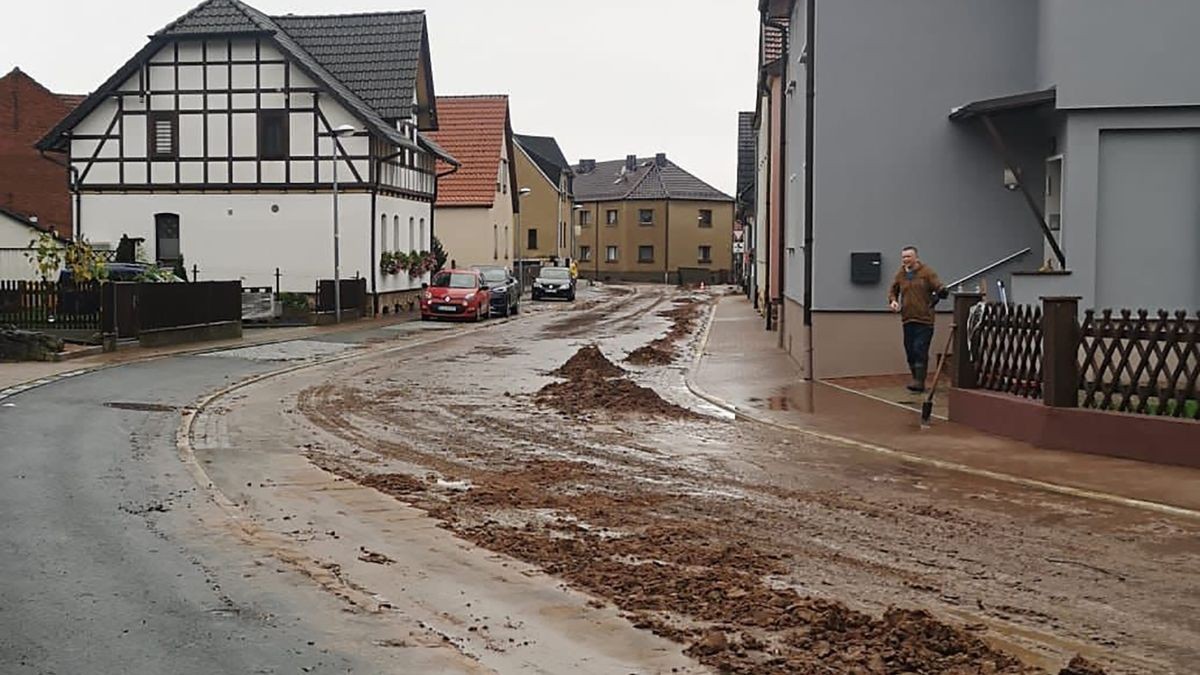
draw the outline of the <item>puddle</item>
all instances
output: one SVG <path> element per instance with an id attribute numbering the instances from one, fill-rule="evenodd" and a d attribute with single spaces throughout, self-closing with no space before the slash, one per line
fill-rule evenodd
<path id="1" fill-rule="evenodd" d="M 178 410 L 178 407 L 161 404 L 132 402 L 114 402 L 110 401 L 103 404 L 106 407 L 114 409 L 147 412 L 174 412 Z"/>

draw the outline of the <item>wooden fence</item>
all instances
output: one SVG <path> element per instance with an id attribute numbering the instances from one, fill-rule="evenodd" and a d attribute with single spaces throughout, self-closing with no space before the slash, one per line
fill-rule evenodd
<path id="1" fill-rule="evenodd" d="M 10 324 L 22 329 L 45 330 L 100 331 L 102 327 L 101 294 L 101 282 L 60 283 L 44 281 L 0 280 L 0 324 Z"/>
<path id="2" fill-rule="evenodd" d="M 1161 310 L 1153 316 L 1144 309 L 1135 313 L 1125 309 L 1117 314 L 1108 309 L 1099 314 L 1089 309 L 1081 326 L 1082 354 L 1080 387 L 1083 407 L 1132 413 L 1200 419 L 1200 407 L 1196 403 L 1200 396 L 1200 311 L 1191 317 L 1185 312 L 1169 313 Z"/>
<path id="3" fill-rule="evenodd" d="M 1040 307 L 997 303 L 981 304 L 974 312 L 969 322 L 971 354 L 974 358 L 978 387 L 1037 400 L 1042 394 L 1042 312 Z"/>
<path id="4" fill-rule="evenodd" d="M 233 322 L 241 322 L 241 285 L 239 281 L 209 281 L 185 283 L 137 283 L 137 311 L 139 332 Z"/>
<path id="5" fill-rule="evenodd" d="M 1200 312 L 1101 311 L 1087 310 L 1082 324 L 1078 321 L 1078 298 L 1044 298 L 1042 306 L 982 304 L 979 294 L 956 295 L 955 315 L 956 333 L 953 367 L 955 386 L 965 389 L 980 388 L 1044 401 L 1048 406 L 1092 409 L 1200 420 Z"/>

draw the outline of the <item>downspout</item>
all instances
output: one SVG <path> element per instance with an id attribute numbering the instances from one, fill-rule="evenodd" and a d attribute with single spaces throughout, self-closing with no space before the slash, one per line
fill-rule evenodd
<path id="1" fill-rule="evenodd" d="M 814 201 L 815 149 L 815 46 L 816 0 L 807 0 L 806 41 L 805 56 L 806 72 L 805 186 L 804 239 L 804 273 L 805 277 L 803 296 L 804 326 L 806 327 L 805 362 L 809 381 L 815 380 L 814 346 L 812 312 L 813 293 Z"/>
<path id="2" fill-rule="evenodd" d="M 774 154 L 771 150 L 773 142 L 773 106 L 771 102 L 772 95 L 768 92 L 768 103 L 766 107 L 767 141 L 766 191 L 764 200 L 765 222 L 763 229 L 763 240 L 766 249 L 764 253 L 764 278 L 760 282 L 766 287 L 763 296 L 763 309 L 766 320 L 766 329 L 771 331 L 772 321 L 770 297 L 771 283 L 771 249 L 770 245 L 772 225 L 774 220 L 772 212 L 773 174 Z"/>
<path id="3" fill-rule="evenodd" d="M 790 84 L 790 30 L 788 26 L 777 24 L 776 28 L 782 31 L 783 55 L 782 54 L 783 68 L 781 78 L 784 93 L 780 101 L 780 124 L 779 181 L 783 197 L 779 201 L 779 222 L 776 228 L 777 249 L 779 256 L 777 275 L 778 281 L 775 287 L 774 309 L 776 313 L 775 326 L 778 331 L 778 346 L 783 347 L 784 333 L 783 329 L 784 321 L 785 248 L 786 241 L 787 205 L 786 195 L 788 182 L 787 141 L 788 103 Z"/>
<path id="4" fill-rule="evenodd" d="M 371 291 L 373 298 L 373 316 L 378 316 L 380 311 L 379 302 L 379 298 L 376 279 L 379 265 L 378 261 L 376 228 L 377 214 L 377 185 L 373 183 L 371 189 L 371 195 L 370 224 L 369 228 L 370 236 L 370 253 L 371 257 L 369 262 L 371 270 Z"/>
<path id="5" fill-rule="evenodd" d="M 664 285 L 669 287 L 670 283 L 669 255 L 670 257 L 670 206 L 671 202 L 669 193 L 668 191 L 665 202 L 664 247 Z"/>
<path id="6" fill-rule="evenodd" d="M 40 156 L 45 159 L 65 168 L 68 172 L 68 189 L 73 194 L 75 203 L 73 230 L 74 237 L 78 238 L 82 236 L 82 204 L 78 169 L 70 163 L 64 163 L 54 158 L 47 155 L 45 150 L 39 150 Z"/>
<path id="7" fill-rule="evenodd" d="M 435 224 L 436 204 L 438 197 L 440 179 L 451 175 L 455 173 L 459 170 L 459 166 L 451 166 L 450 170 L 442 173 L 436 173 L 436 158 L 434 161 L 435 171 L 435 175 L 433 194 L 430 204 L 430 251 L 432 251 L 432 244 L 435 233 Z"/>

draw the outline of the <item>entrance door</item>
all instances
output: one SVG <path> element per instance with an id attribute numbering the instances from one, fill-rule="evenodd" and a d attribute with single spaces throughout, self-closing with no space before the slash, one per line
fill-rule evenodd
<path id="1" fill-rule="evenodd" d="M 155 253 L 157 262 L 161 265 L 172 266 L 181 259 L 180 236 L 180 224 L 178 214 L 166 213 L 155 214 Z"/>

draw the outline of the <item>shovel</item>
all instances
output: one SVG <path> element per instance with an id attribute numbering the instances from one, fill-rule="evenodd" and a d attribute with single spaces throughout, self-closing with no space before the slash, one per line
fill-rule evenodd
<path id="1" fill-rule="evenodd" d="M 921 424 L 922 428 L 928 427 L 932 415 L 934 400 L 940 380 L 942 369 L 946 361 L 957 330 L 957 326 L 952 326 L 950 332 L 946 345 L 941 358 L 935 371 L 935 376 L 926 399 L 922 404 L 921 415 Z"/>

